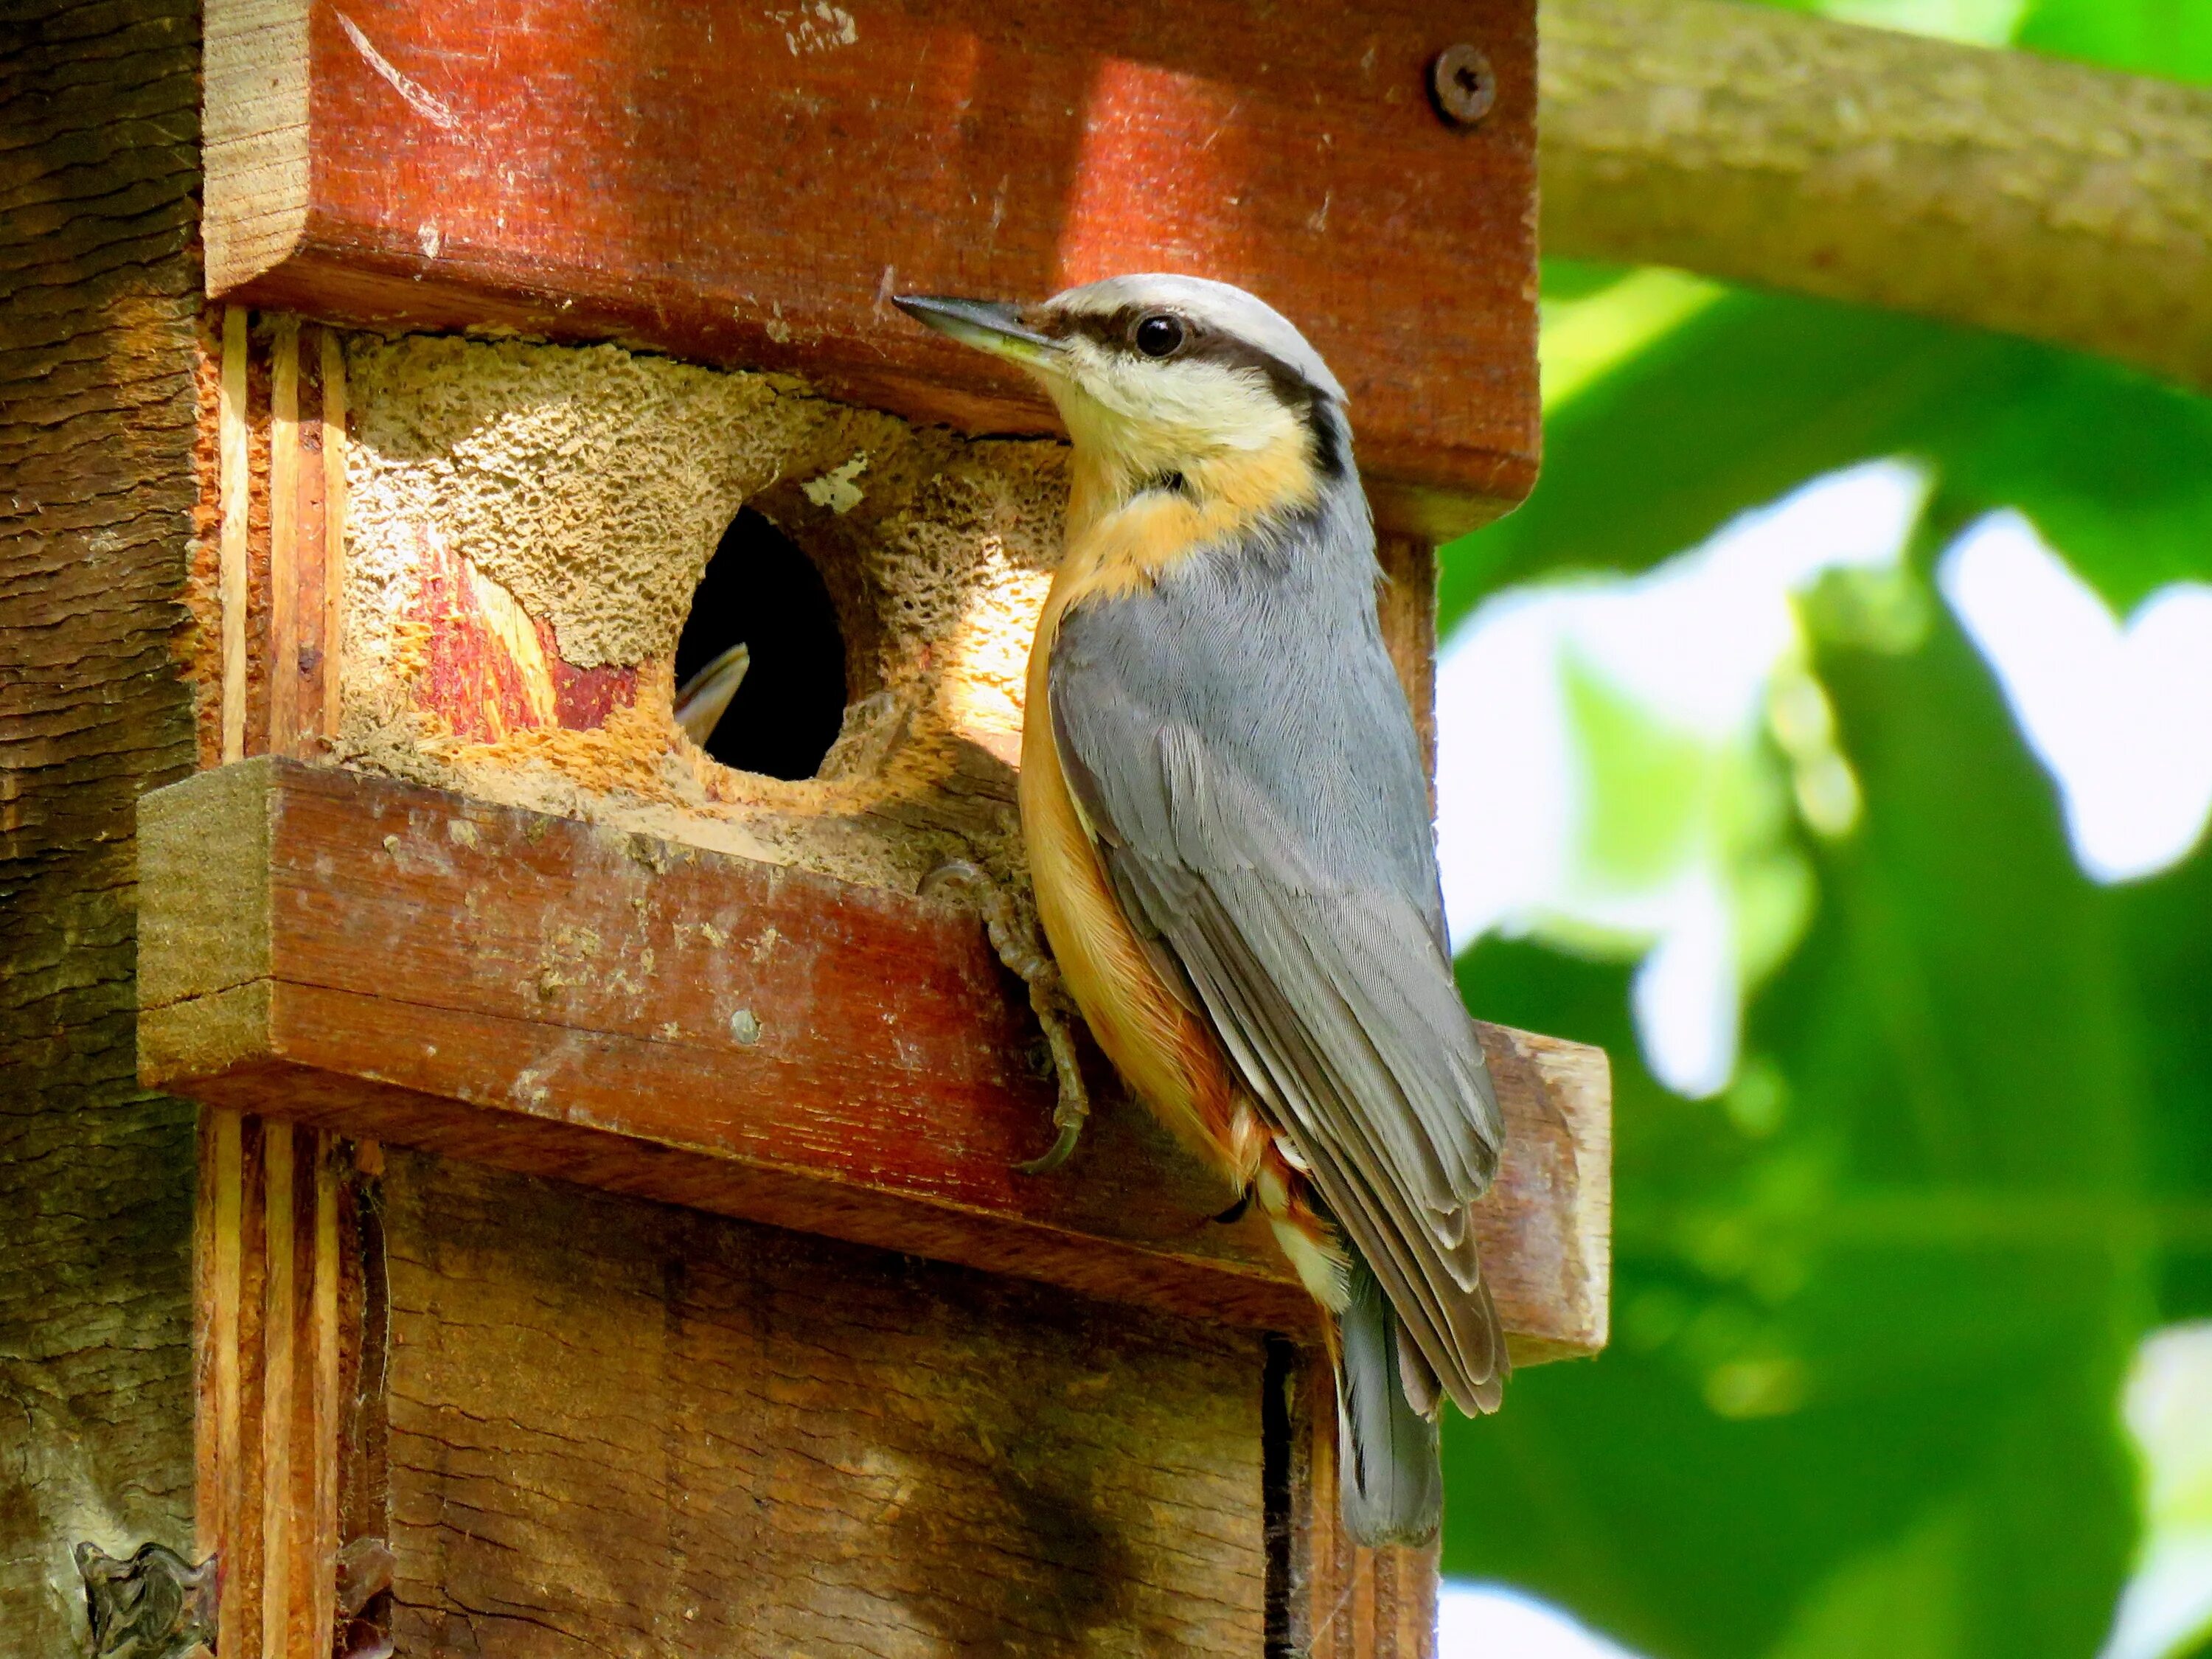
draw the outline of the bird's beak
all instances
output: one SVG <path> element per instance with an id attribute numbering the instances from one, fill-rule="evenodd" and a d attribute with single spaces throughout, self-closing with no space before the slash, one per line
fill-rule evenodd
<path id="1" fill-rule="evenodd" d="M 721 653 L 693 676 L 676 695 L 674 714 L 677 723 L 696 744 L 704 749 L 736 695 L 750 666 L 749 647 L 741 641 Z"/>
<path id="2" fill-rule="evenodd" d="M 1029 368 L 1049 368 L 1062 350 L 1059 342 L 1024 325 L 1018 307 L 1010 303 L 935 296 L 896 296 L 894 302 L 910 316 L 961 343 Z"/>

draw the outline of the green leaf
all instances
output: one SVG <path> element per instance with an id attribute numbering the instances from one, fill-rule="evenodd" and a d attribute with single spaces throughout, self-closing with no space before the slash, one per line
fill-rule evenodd
<path id="1" fill-rule="evenodd" d="M 2109 367 L 2025 343 L 1799 299 L 1735 292 L 1606 368 L 1548 419 L 1547 473 L 1526 509 L 1445 552 L 1446 627 L 1500 588 L 1579 570 L 1645 570 L 1818 474 L 1877 455 L 1912 454 L 1931 466 L 1937 492 L 1910 572 L 1884 587 L 1824 587 L 1806 605 L 1814 660 L 1864 801 L 1855 834 L 1801 847 L 1814 878 L 1811 922 L 1747 1008 L 1745 1066 L 1723 1097 L 1695 1103 L 1668 1096 L 1643 1069 L 1627 1016 L 1628 968 L 1491 939 L 1461 957 L 1462 988 L 1480 1016 L 1605 1045 L 1617 1078 L 1615 1343 L 1599 1360 L 1518 1375 L 1498 1418 L 1448 1425 L 1446 1571 L 1522 1583 L 1659 1659 L 1825 1659 L 1845 1654 L 2088 1659 L 2108 1631 L 2137 1534 L 2136 1473 L 2117 1420 L 2120 1386 L 2137 1338 L 2157 1324 L 2212 1313 L 2212 857 L 2123 888 L 2098 888 L 2076 866 L 2053 793 L 1982 660 L 1929 586 L 1933 562 L 1954 533 L 1993 507 L 2018 506 L 2118 611 L 2169 581 L 2212 575 L 2212 405 Z M 1636 711 L 1596 699 L 1577 718 L 1610 760 L 1611 817 L 1588 852 L 1619 860 L 1667 840 L 1664 795 L 1696 781 Z M 1609 273 L 1575 272 L 1577 299 L 1601 295 Z"/>

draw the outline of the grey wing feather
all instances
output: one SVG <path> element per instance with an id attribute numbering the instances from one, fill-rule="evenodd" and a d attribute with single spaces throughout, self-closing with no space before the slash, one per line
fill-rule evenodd
<path id="1" fill-rule="evenodd" d="M 1187 561 L 1146 593 L 1079 606 L 1063 618 L 1049 672 L 1051 716 L 1069 780 L 1099 836 L 1110 876 L 1139 928 L 1170 950 L 1246 1081 L 1312 1167 L 1319 1194 L 1379 1279 L 1419 1357 L 1463 1410 L 1493 1407 L 1505 1365 L 1502 1341 L 1476 1258 L 1468 1208 L 1493 1176 L 1503 1130 L 1490 1079 L 1449 971 L 1419 742 L 1375 621 L 1373 547 L 1362 515 L 1304 520 L 1262 546 L 1212 550 Z"/>
<path id="2" fill-rule="evenodd" d="M 1420 1545 L 1435 1537 L 1441 1517 L 1443 1498 L 1437 1422 L 1413 1400 L 1401 1371 L 1403 1328 L 1372 1274 L 1355 1267 L 1340 1330 L 1338 1468 L 1347 1528 L 1364 1545 Z"/>

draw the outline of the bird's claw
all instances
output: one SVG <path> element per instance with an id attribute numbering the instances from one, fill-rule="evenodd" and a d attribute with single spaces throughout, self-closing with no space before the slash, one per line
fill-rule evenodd
<path id="1" fill-rule="evenodd" d="M 951 891 L 969 899 L 981 914 L 992 945 L 1004 964 L 1024 981 L 1033 1012 L 1046 1037 L 1057 1078 L 1058 1100 L 1052 1118 L 1058 1132 L 1054 1145 L 1042 1157 L 1013 1165 L 1021 1173 L 1041 1176 L 1064 1165 L 1076 1146 L 1091 1109 L 1073 1036 L 1074 1007 L 1054 962 L 1006 888 L 975 864 L 957 860 L 934 868 L 923 879 L 918 890 L 925 897 Z"/>
<path id="2" fill-rule="evenodd" d="M 1012 1167 L 1018 1172 L 1029 1176 L 1042 1176 L 1053 1172 L 1061 1166 L 1072 1154 L 1080 1136 L 1082 1125 L 1078 1120 L 1061 1126 L 1052 1147 L 1036 1159 L 1016 1163 Z"/>

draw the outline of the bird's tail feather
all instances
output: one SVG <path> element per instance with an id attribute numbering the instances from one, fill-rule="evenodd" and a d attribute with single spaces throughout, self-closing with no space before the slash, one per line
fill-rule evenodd
<path id="1" fill-rule="evenodd" d="M 1401 1379 L 1399 1321 L 1370 1267 L 1354 1254 L 1350 1265 L 1348 1298 L 1340 1319 L 1337 1360 L 1340 1481 L 1344 1522 L 1355 1540 L 1365 1546 L 1426 1543 L 1435 1537 L 1440 1523 L 1443 1498 L 1437 1423 L 1413 1408 Z"/>

